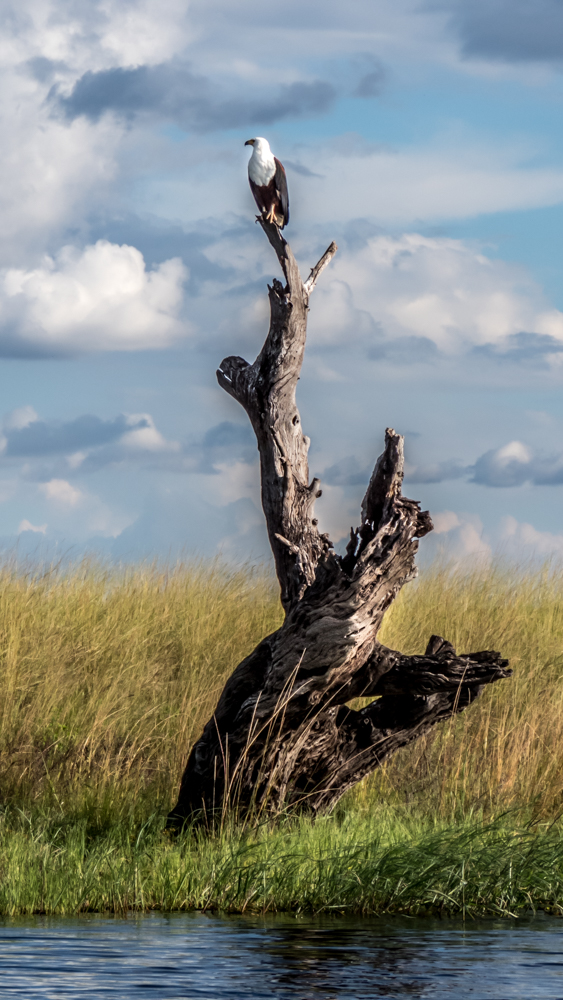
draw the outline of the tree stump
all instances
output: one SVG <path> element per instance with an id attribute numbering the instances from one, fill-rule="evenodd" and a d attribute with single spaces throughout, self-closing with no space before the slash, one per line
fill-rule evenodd
<path id="1" fill-rule="evenodd" d="M 389 427 L 361 507 L 361 524 L 351 531 L 345 556 L 336 555 L 329 537 L 318 530 L 313 507 L 321 492 L 318 478 L 309 483 L 308 456 L 309 439 L 303 434 L 295 393 L 304 354 L 309 297 L 321 272 L 338 250 L 333 242 L 304 282 L 291 249 L 275 225 L 257 219 L 277 255 L 286 283 L 274 279 L 269 290 L 271 317 L 267 339 L 253 365 L 236 356 L 225 358 L 217 372 L 218 383 L 244 407 L 255 431 L 260 457 L 262 503 L 285 612 L 285 622 L 238 665 L 226 684 L 213 715 L 191 751 L 176 804 L 167 821 L 172 828 L 189 819 L 210 822 L 233 809 L 241 816 L 299 808 L 316 813 L 330 810 L 347 790 L 398 750 L 439 722 L 466 708 L 488 684 L 511 674 L 498 652 L 488 651 L 458 655 L 450 642 L 432 634 L 424 655 L 408 656 L 384 646 L 376 639 L 385 613 L 402 586 L 416 576 L 414 564 L 419 539 L 433 529 L 429 513 L 402 495 L 403 438 Z M 359 695 L 373 699 L 367 707 L 355 711 L 346 704 Z"/>

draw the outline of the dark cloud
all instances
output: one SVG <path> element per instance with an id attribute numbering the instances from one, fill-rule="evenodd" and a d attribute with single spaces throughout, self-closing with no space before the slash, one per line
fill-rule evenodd
<path id="1" fill-rule="evenodd" d="M 224 421 L 210 428 L 199 442 L 185 448 L 185 453 L 195 459 L 195 467 L 192 463 L 192 471 L 208 474 L 216 474 L 218 464 L 231 464 L 239 461 L 248 464 L 254 463 L 257 459 L 257 447 L 253 431 L 248 424 L 236 424 L 230 421 Z"/>
<path id="2" fill-rule="evenodd" d="M 539 486 L 563 485 L 563 453 L 545 456 L 536 454 L 533 449 L 521 442 L 515 441 L 507 445 L 486 452 L 473 464 L 465 464 L 455 459 L 448 459 L 440 462 L 424 464 L 412 464 L 408 461 L 404 480 L 411 484 L 432 484 L 461 479 L 488 487 L 502 488 L 519 486 L 528 483 Z M 327 485 L 342 486 L 367 486 L 371 473 L 371 467 L 361 465 L 355 455 L 346 457 L 323 471 L 319 476 Z"/>
<path id="3" fill-rule="evenodd" d="M 325 175 L 315 172 L 298 162 L 288 160 L 284 158 L 284 166 L 297 173 L 303 176 L 315 178 L 323 178 Z"/>
<path id="4" fill-rule="evenodd" d="M 4 318 L 0 322 L 0 357 L 6 359 L 34 360 L 57 359 L 65 359 L 77 355 L 67 344 L 63 345 L 48 341 L 32 341 L 22 336 L 22 319 Z M 15 303 L 16 296 L 10 301 L 6 296 L 1 304 L 5 307 Z"/>
<path id="5" fill-rule="evenodd" d="M 69 119 L 84 115 L 92 120 L 98 120 L 105 112 L 113 112 L 129 121 L 141 114 L 154 115 L 174 122 L 183 129 L 201 132 L 274 123 L 281 120 L 321 114 L 329 110 L 336 97 L 335 87 L 325 81 L 297 82 L 280 87 L 276 94 L 248 97 L 239 96 L 228 98 L 206 77 L 193 73 L 185 64 L 168 63 L 155 66 L 121 67 L 96 72 L 88 71 L 76 83 L 70 95 L 64 96 L 54 87 L 50 97 Z"/>
<path id="6" fill-rule="evenodd" d="M 451 24 L 461 40 L 463 54 L 467 56 L 479 56 L 507 61 L 560 61 L 563 57 L 563 3 L 559 0 L 453 0 L 453 2 L 437 5 L 452 10 Z"/>
<path id="7" fill-rule="evenodd" d="M 407 364 L 430 363 L 436 360 L 439 356 L 440 352 L 434 341 L 422 336 L 406 336 L 390 340 L 383 340 L 371 346 L 368 351 L 368 356 L 375 360 L 387 360 L 393 363 Z"/>
<path id="8" fill-rule="evenodd" d="M 148 214 L 123 213 L 115 217 L 99 215 L 91 218 L 89 224 L 89 242 L 95 243 L 100 238 L 118 245 L 127 244 L 140 250 L 145 260 L 151 267 L 173 257 L 180 257 L 190 270 L 185 285 L 188 295 L 197 295 L 205 281 L 227 282 L 237 274 L 236 269 L 213 262 L 204 252 L 217 240 L 231 235 L 236 236 L 241 227 L 240 222 L 233 225 L 219 223 L 217 219 L 206 219 L 195 228 L 185 229 L 179 224 Z M 248 222 L 248 230 L 254 225 L 253 220 Z"/>
<path id="9" fill-rule="evenodd" d="M 368 158 L 381 153 L 388 153 L 394 151 L 391 146 L 381 143 L 374 143 L 369 141 L 363 136 L 357 132 L 347 132 L 334 136 L 327 144 L 336 154 L 344 157 L 357 158 Z"/>
<path id="10" fill-rule="evenodd" d="M 368 219 L 359 217 L 345 222 L 342 227 L 339 237 L 338 246 L 345 246 L 352 251 L 356 252 L 366 248 L 371 240 L 385 233 L 385 229 Z"/>
<path id="11" fill-rule="evenodd" d="M 474 483 L 485 486 L 499 488 L 515 487 L 528 483 L 535 485 L 563 485 L 563 455 L 539 456 L 521 442 L 513 442 L 506 446 L 488 451 L 477 459 L 474 465 L 464 465 L 455 460 L 448 460 L 435 464 L 411 466 L 405 476 L 406 481 L 413 483 L 438 483 L 450 480 L 465 478 Z"/>
<path id="12" fill-rule="evenodd" d="M 439 483 L 448 480 L 459 479 L 466 475 L 468 471 L 467 467 L 454 460 L 447 460 L 442 462 L 426 465 L 411 466 L 405 474 L 405 479 L 410 483 Z"/>
<path id="13" fill-rule="evenodd" d="M 53 477 L 81 476 L 97 472 L 104 468 L 133 462 L 142 464 L 144 468 L 162 472 L 217 474 L 220 466 L 241 462 L 252 465 L 257 459 L 256 441 L 250 426 L 226 421 L 211 427 L 199 441 L 179 445 L 154 436 L 157 432 L 150 416 L 140 416 L 134 420 L 123 415 L 107 421 L 86 414 L 64 424 L 37 420 L 22 428 L 5 428 L 3 432 L 6 442 L 3 458 L 36 460 L 27 468 L 26 478 L 36 481 L 46 481 Z M 139 436 L 132 442 L 126 437 L 130 432 L 142 430 L 150 427 L 152 433 L 145 442 Z M 79 463 L 68 465 L 68 457 L 79 452 L 84 453 Z"/>
<path id="14" fill-rule="evenodd" d="M 502 344 L 487 344 L 474 347 L 472 351 L 474 355 L 484 357 L 492 361 L 504 363 L 508 361 L 517 364 L 533 365 L 535 367 L 546 368 L 550 367 L 549 356 L 563 352 L 563 342 L 550 335 L 522 332 L 508 336 Z"/>
<path id="15" fill-rule="evenodd" d="M 386 80 L 387 75 L 384 66 L 378 58 L 369 53 L 365 53 L 358 56 L 356 60 L 362 73 L 359 81 L 353 93 L 353 96 L 369 99 L 378 96 L 383 90 Z"/>
<path id="16" fill-rule="evenodd" d="M 563 453 L 549 456 L 536 455 L 526 444 L 516 441 L 505 446 L 491 450 L 480 456 L 473 465 L 466 465 L 452 458 L 441 462 L 415 465 L 408 463 L 404 481 L 413 484 L 434 484 L 463 478 L 480 485 L 499 488 L 519 486 L 528 483 L 539 486 L 563 484 Z M 370 467 L 362 467 L 355 456 L 349 456 L 325 470 L 320 477 L 329 485 L 350 486 L 367 485 L 371 472 Z"/>
<path id="17" fill-rule="evenodd" d="M 407 462 L 407 470 L 405 474 L 405 480 L 411 483 L 422 483 L 427 484 L 462 478 L 473 471 L 473 467 L 463 465 L 459 461 L 451 459 L 438 463 L 423 465 L 414 465 Z M 355 455 L 350 455 L 342 459 L 326 469 L 320 475 L 321 480 L 329 485 L 340 486 L 358 486 L 367 487 L 372 471 L 374 462 L 371 466 L 361 464 Z M 419 433 L 410 431 L 405 433 L 406 440 L 420 437 Z"/>
<path id="18" fill-rule="evenodd" d="M 65 423 L 50 423 L 41 420 L 37 420 L 22 428 L 5 428 L 4 433 L 7 442 L 4 454 L 10 457 L 40 457 L 57 454 L 71 454 L 81 450 L 108 444 L 114 442 L 127 432 L 151 426 L 146 418 L 140 418 L 132 425 L 123 414 L 112 420 L 105 421 L 95 416 L 85 415 Z"/>
<path id="19" fill-rule="evenodd" d="M 42 56 L 38 56 L 30 59 L 24 65 L 28 72 L 33 78 L 42 83 L 49 83 L 55 76 L 58 72 L 67 70 L 65 63 L 58 61 L 54 61 Z"/>
<path id="20" fill-rule="evenodd" d="M 563 485 L 563 454 L 541 457 L 517 441 L 512 444 L 500 449 L 488 451 L 478 459 L 473 468 L 473 482 L 483 485 L 502 488 L 518 486 L 528 482 L 537 485 Z"/>
<path id="21" fill-rule="evenodd" d="M 363 467 L 355 456 L 353 455 L 343 459 L 324 470 L 320 477 L 327 485 L 342 486 L 353 486 L 360 485 L 366 487 L 369 481 L 372 469 L 367 466 Z"/>

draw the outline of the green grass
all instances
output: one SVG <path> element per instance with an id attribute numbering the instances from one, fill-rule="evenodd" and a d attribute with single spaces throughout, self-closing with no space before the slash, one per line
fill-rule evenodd
<path id="1" fill-rule="evenodd" d="M 239 660 L 282 621 L 276 586 L 267 574 L 212 565 L 144 566 L 121 571 L 88 562 L 72 568 L 25 572 L 9 565 L 0 570 L 0 914 L 207 908 L 240 911 L 290 910 L 371 913 L 387 912 L 512 913 L 535 907 L 563 908 L 563 839 L 559 818 L 563 803 L 563 571 L 553 566 L 538 570 L 499 566 L 471 574 L 436 565 L 404 590 L 386 618 L 381 640 L 408 653 L 423 650 L 432 631 L 445 635 L 461 651 L 498 648 L 511 659 L 515 677 L 492 686 L 475 705 L 404 750 L 345 797 L 334 816 L 316 821 L 282 819 L 274 826 L 186 834 L 175 840 L 163 831 L 164 816 L 174 799 L 188 750 L 212 711 L 225 680 Z"/>
<path id="2" fill-rule="evenodd" d="M 125 915 L 128 911 L 214 909 L 224 912 L 269 912 L 278 911 L 377 914 L 393 912 L 413 914 L 516 915 L 523 910 L 542 908 L 558 914 L 563 913 L 563 838 L 560 830 L 518 830 L 505 823 L 434 826 L 383 810 L 377 821 L 349 811 L 336 818 L 282 822 L 273 827 L 243 832 L 233 828 L 214 834 L 188 832 L 176 840 L 163 833 L 162 816 L 151 815 L 141 824 L 121 819 L 97 827 L 89 816 L 56 820 L 22 815 L 6 816 L 0 826 L 0 912 L 7 915 L 41 913 L 61 915 L 103 910 Z"/>

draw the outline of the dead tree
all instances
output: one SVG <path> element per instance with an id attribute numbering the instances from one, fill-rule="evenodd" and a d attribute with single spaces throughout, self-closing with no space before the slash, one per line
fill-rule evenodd
<path id="1" fill-rule="evenodd" d="M 337 556 L 327 535 L 319 532 L 313 506 L 321 493 L 319 479 L 308 480 L 308 439 L 303 433 L 295 395 L 304 352 L 309 298 L 318 278 L 337 250 L 333 242 L 304 282 L 291 249 L 275 225 L 259 220 L 283 270 L 285 285 L 275 278 L 269 290 L 271 321 L 265 344 L 253 365 L 236 356 L 225 358 L 217 372 L 218 384 L 244 407 L 255 431 L 260 457 L 262 503 L 285 612 L 285 622 L 238 665 L 227 682 L 214 713 L 189 755 L 177 803 L 169 817 L 171 827 L 198 817 L 212 817 L 235 805 L 243 815 L 252 810 L 274 812 L 296 807 L 318 812 L 330 810 L 346 791 L 395 752 L 439 722 L 466 708 L 488 684 L 511 674 L 498 652 L 488 651 L 458 655 L 449 641 L 431 635 L 425 654 L 409 656 L 383 646 L 377 639 L 383 616 L 404 583 L 416 577 L 414 561 L 419 539 L 433 529 L 429 513 L 402 495 L 403 438 L 392 429 L 386 431 L 384 451 L 377 462 L 361 506 L 361 524 L 351 532 L 345 556 Z M 347 704 L 360 695 L 373 698 L 368 706 L 356 711 Z"/>

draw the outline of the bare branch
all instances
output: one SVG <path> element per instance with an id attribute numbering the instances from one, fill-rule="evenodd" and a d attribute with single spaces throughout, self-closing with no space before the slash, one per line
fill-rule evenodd
<path id="1" fill-rule="evenodd" d="M 276 254 L 285 277 L 289 291 L 292 296 L 304 296 L 303 284 L 298 266 L 289 245 L 282 235 L 277 225 L 266 221 L 262 216 L 258 216 L 256 221 L 260 224 Z"/>
<path id="2" fill-rule="evenodd" d="M 286 255 L 286 249 L 288 245 L 279 228 L 275 223 L 269 222 L 262 216 L 260 215 L 256 217 L 256 222 L 259 223 L 276 253 L 280 261 L 282 268 Z"/>
<path id="3" fill-rule="evenodd" d="M 336 253 L 338 248 L 334 240 L 327 249 L 316 265 L 312 268 L 308 279 L 304 282 L 305 294 L 310 295 L 321 273 L 330 262 Z"/>
<path id="4" fill-rule="evenodd" d="M 216 373 L 220 386 L 244 406 L 246 397 L 249 364 L 242 358 L 238 356 L 233 356 L 223 360 Z"/>

